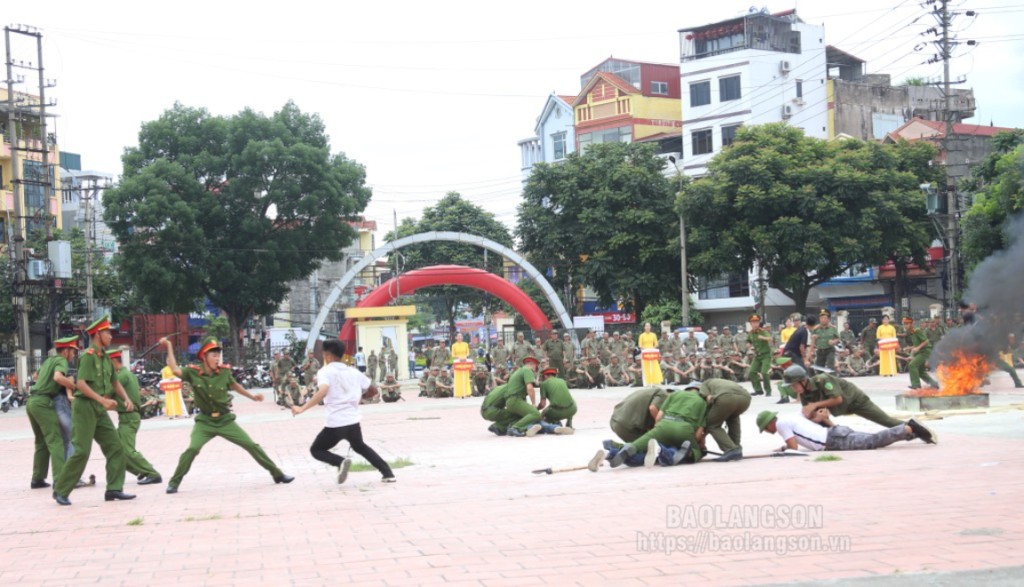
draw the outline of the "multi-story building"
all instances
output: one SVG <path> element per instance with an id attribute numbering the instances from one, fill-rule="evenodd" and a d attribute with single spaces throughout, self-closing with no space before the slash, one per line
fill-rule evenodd
<path id="1" fill-rule="evenodd" d="M 535 135 L 518 143 L 521 148 L 523 183 L 528 179 L 535 164 L 540 162 L 553 163 L 563 160 L 566 156 L 576 150 L 576 142 L 572 104 L 575 96 L 559 95 L 552 93 L 547 99 L 535 126 Z"/>
<path id="2" fill-rule="evenodd" d="M 60 152 L 60 166 L 61 188 L 60 192 L 61 210 L 61 225 L 64 230 L 78 228 L 83 231 L 92 249 L 101 251 L 108 259 L 117 249 L 117 242 L 112 232 L 103 220 L 103 192 L 113 184 L 114 177 L 113 173 L 81 169 L 81 156 L 74 153 Z"/>
<path id="3" fill-rule="evenodd" d="M 807 136 L 822 138 L 828 137 L 826 84 L 827 68 L 823 27 L 804 23 L 793 10 L 780 13 L 752 12 L 736 18 L 680 30 L 680 76 L 682 84 L 683 153 L 682 169 L 685 174 L 696 177 L 705 174 L 708 161 L 725 146 L 731 144 L 740 126 L 784 121 L 803 130 Z"/>
<path id="4" fill-rule="evenodd" d="M 59 184 L 60 176 L 58 164 L 59 152 L 54 135 L 43 137 L 39 115 L 40 101 L 38 96 L 16 92 L 11 106 L 6 89 L 0 89 L 0 133 L 4 137 L 0 146 L 0 229 L 3 235 L 3 243 L 7 244 L 16 230 L 24 230 L 22 237 L 38 229 L 45 229 L 48 222 L 54 228 L 61 228 L 61 203 L 55 188 Z M 20 193 L 23 224 L 19 223 L 15 217 L 15 196 Z M 19 171 L 20 185 L 14 185 L 15 165 Z M 11 144 L 16 124 L 18 144 Z M 44 150 L 46 165 L 49 169 L 44 169 Z"/>

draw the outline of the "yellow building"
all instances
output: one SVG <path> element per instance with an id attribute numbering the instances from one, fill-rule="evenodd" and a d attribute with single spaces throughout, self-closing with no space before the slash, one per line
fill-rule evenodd
<path id="1" fill-rule="evenodd" d="M 59 185 L 59 150 L 52 136 L 43 138 L 39 115 L 39 97 L 15 92 L 13 106 L 9 105 L 7 89 L 0 87 L 0 132 L 3 136 L 0 146 L 0 225 L 5 246 L 14 227 L 20 235 L 26 235 L 36 229 L 44 229 L 48 221 L 55 228 L 61 228 L 61 201 L 55 186 Z M 20 193 L 23 220 L 19 223 L 15 217 L 15 193 Z M 43 171 L 44 147 L 50 174 Z M 20 188 L 14 184 L 15 169 L 19 170 Z M 16 131 L 18 138 L 17 145 L 11 142 Z"/>

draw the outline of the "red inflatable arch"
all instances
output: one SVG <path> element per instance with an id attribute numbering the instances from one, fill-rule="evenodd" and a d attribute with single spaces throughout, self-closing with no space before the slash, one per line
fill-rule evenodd
<path id="1" fill-rule="evenodd" d="M 551 323 L 540 308 L 526 293 L 510 282 L 495 274 L 479 269 L 455 265 L 439 265 L 411 271 L 386 282 L 374 290 L 356 305 L 356 307 L 377 307 L 385 305 L 397 297 L 397 293 L 408 294 L 421 288 L 438 285 L 458 285 L 485 291 L 498 297 L 510 305 L 521 314 L 533 330 L 552 330 Z M 355 348 L 355 320 L 348 320 L 342 328 L 339 337 L 350 348 Z"/>

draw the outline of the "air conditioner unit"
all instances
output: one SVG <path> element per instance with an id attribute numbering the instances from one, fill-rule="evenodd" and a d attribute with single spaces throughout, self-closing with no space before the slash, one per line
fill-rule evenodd
<path id="1" fill-rule="evenodd" d="M 27 266 L 27 276 L 30 281 L 36 281 L 46 279 L 49 275 L 49 263 L 44 260 L 29 260 Z"/>
<path id="2" fill-rule="evenodd" d="M 781 60 L 779 68 L 781 73 L 786 74 L 790 72 L 792 68 L 790 60 Z"/>
<path id="3" fill-rule="evenodd" d="M 789 104 L 786 104 L 782 106 L 781 114 L 782 118 L 787 119 L 793 116 L 793 106 Z"/>

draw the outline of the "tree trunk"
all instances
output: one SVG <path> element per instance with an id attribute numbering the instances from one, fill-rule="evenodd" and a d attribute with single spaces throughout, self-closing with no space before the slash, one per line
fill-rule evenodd
<path id="1" fill-rule="evenodd" d="M 906 294 L 906 265 L 897 259 L 894 259 L 895 274 L 892 288 L 893 294 L 893 303 L 895 310 L 895 322 L 900 325 L 903 314 L 902 300 Z"/>
<path id="2" fill-rule="evenodd" d="M 807 305 L 807 300 L 811 287 L 805 283 L 792 290 L 791 297 L 793 298 L 795 306 L 795 310 L 802 315 L 806 315 Z"/>
<path id="3" fill-rule="evenodd" d="M 229 349 L 231 353 L 232 360 L 231 364 L 236 365 L 240 364 L 240 353 L 238 337 L 239 321 L 234 312 L 226 312 L 228 317 L 230 331 L 228 337 Z"/>

